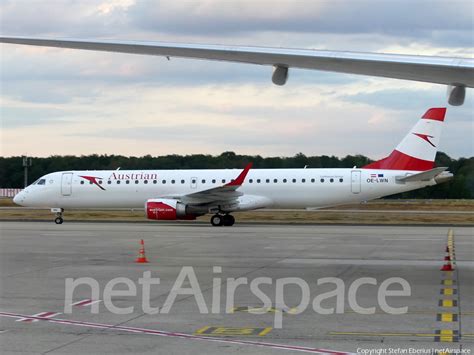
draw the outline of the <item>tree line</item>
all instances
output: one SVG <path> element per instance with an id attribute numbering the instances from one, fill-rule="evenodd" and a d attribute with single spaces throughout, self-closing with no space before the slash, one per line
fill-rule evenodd
<path id="1" fill-rule="evenodd" d="M 140 169 L 209 169 L 242 168 L 249 162 L 253 162 L 255 168 L 322 168 L 344 168 L 361 167 L 371 162 L 370 158 L 360 155 L 350 155 L 340 158 L 333 156 L 309 156 L 299 153 L 292 157 L 268 157 L 241 155 L 228 151 L 216 156 L 200 154 L 186 155 L 177 155 L 130 157 L 115 155 L 60 156 L 56 155 L 44 158 L 33 158 L 32 165 L 29 169 L 29 183 L 48 173 L 57 171 L 78 170 L 91 170 Z M 448 167 L 450 171 L 454 174 L 454 178 L 449 182 L 419 190 L 393 196 L 393 198 L 458 198 L 468 199 L 474 197 L 474 157 L 454 159 L 439 151 L 436 157 L 436 166 Z M 23 177 L 22 156 L 15 157 L 0 157 L 0 188 L 14 188 L 23 187 Z"/>

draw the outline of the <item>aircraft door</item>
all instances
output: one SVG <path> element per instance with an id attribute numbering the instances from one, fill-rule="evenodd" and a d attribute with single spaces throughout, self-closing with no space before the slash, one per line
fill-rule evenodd
<path id="1" fill-rule="evenodd" d="M 190 189 L 196 189 L 197 187 L 197 181 L 198 181 L 197 177 L 191 177 L 190 183 L 191 183 L 190 187 L 192 188 Z"/>
<path id="2" fill-rule="evenodd" d="M 351 189 L 352 193 L 357 194 L 361 192 L 361 172 L 359 171 L 352 171 L 351 174 Z"/>
<path id="3" fill-rule="evenodd" d="M 62 174 L 61 185 L 61 194 L 64 196 L 70 196 L 72 193 L 72 181 L 73 173 L 64 173 Z"/>

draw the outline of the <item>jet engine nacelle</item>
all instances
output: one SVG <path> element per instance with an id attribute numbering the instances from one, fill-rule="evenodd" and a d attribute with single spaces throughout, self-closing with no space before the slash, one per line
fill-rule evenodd
<path id="1" fill-rule="evenodd" d="M 176 200 L 170 199 L 149 199 L 145 204 L 146 217 L 149 219 L 158 220 L 192 220 L 196 219 L 196 214 L 190 214 L 186 212 L 186 205 Z"/>
<path id="2" fill-rule="evenodd" d="M 279 65 L 274 65 L 272 77 L 272 82 L 276 85 L 281 86 L 286 84 L 288 77 L 288 71 L 289 71 L 288 67 Z"/>
<path id="3" fill-rule="evenodd" d="M 466 87 L 462 85 L 449 85 L 447 89 L 447 93 L 448 99 L 449 104 L 453 106 L 460 106 L 464 103 L 466 92 Z"/>

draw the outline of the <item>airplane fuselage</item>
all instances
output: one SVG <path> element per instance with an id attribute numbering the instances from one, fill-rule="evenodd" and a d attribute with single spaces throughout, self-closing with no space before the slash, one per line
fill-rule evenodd
<path id="1" fill-rule="evenodd" d="M 68 171 L 51 173 L 41 177 L 45 181 L 31 185 L 15 198 L 15 202 L 25 206 L 69 209 L 74 208 L 143 208 L 145 203 L 149 199 L 190 194 L 220 186 L 230 182 L 237 176 L 239 170 L 233 169 L 221 170 L 132 170 Z M 239 190 L 243 195 L 238 199 L 256 198 L 258 203 L 247 209 L 264 208 L 296 208 L 323 207 L 365 201 L 436 184 L 434 179 L 412 182 L 399 182 L 396 178 L 416 173 L 415 171 L 356 169 L 251 169 Z"/>

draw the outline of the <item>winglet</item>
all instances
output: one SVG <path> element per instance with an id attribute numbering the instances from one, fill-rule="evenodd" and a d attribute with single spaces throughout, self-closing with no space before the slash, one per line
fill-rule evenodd
<path id="1" fill-rule="evenodd" d="M 253 164 L 254 163 L 249 163 L 239 175 L 236 179 L 226 184 L 225 186 L 238 186 L 242 185 L 247 175 Z"/>
<path id="2" fill-rule="evenodd" d="M 446 112 L 447 109 L 444 107 L 440 108 L 432 108 L 428 109 L 424 115 L 421 117 L 424 119 L 428 119 L 440 121 L 444 121 Z"/>

